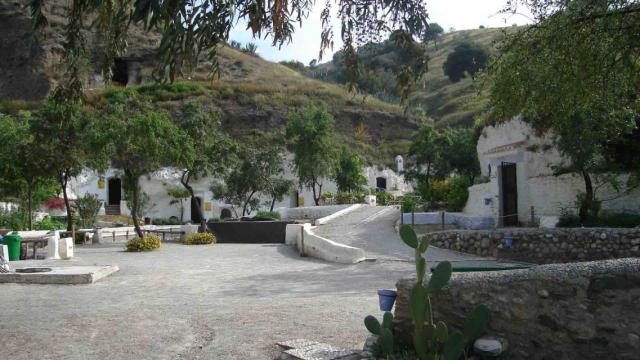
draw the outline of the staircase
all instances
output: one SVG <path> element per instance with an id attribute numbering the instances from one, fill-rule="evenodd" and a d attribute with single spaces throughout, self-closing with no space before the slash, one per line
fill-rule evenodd
<path id="1" fill-rule="evenodd" d="M 105 204 L 105 214 L 108 215 L 121 215 L 120 206 L 119 204 Z"/>

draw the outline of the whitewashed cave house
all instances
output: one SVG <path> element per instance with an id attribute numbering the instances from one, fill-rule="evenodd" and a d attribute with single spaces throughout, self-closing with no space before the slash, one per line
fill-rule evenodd
<path id="1" fill-rule="evenodd" d="M 79 176 L 70 182 L 69 189 L 72 196 L 76 198 L 82 196 L 86 193 L 97 194 L 99 198 L 104 204 L 100 214 L 113 215 L 130 215 L 122 186 L 122 176 L 121 171 L 111 168 L 101 174 L 87 169 Z M 167 193 L 168 186 L 181 187 L 180 179 L 181 171 L 170 168 L 164 168 L 154 173 L 144 176 L 140 180 L 141 190 L 149 196 L 148 209 L 144 215 L 150 218 L 168 218 L 173 217 L 180 218 L 180 206 L 170 203 L 172 199 Z M 234 211 L 232 206 L 214 199 L 214 195 L 209 189 L 215 177 L 207 177 L 192 180 L 190 184 L 193 188 L 198 202 L 192 205 L 189 199 L 184 200 L 183 221 L 196 221 L 191 215 L 195 212 L 192 206 L 199 206 L 203 216 L 207 219 L 241 215 L 241 210 Z M 367 187 L 386 191 L 397 195 L 401 195 L 412 190 L 410 185 L 405 182 L 402 173 L 402 157 L 396 157 L 396 171 L 390 168 L 380 167 L 364 167 L 363 173 L 367 180 Z M 310 206 L 315 206 L 311 190 L 296 188 L 280 202 L 275 203 L 275 208 L 290 208 Z M 296 177 L 290 166 L 291 155 L 289 153 L 284 167 L 285 171 L 283 177 L 296 181 Z M 322 191 L 336 193 L 337 187 L 333 181 L 325 180 Z M 263 198 L 264 203 L 270 203 L 271 199 Z M 263 209 L 268 210 L 269 206 L 265 205 Z M 400 167 L 397 166 L 399 160 Z"/>
<path id="2" fill-rule="evenodd" d="M 585 190 L 582 177 L 572 174 L 554 175 L 554 167 L 563 163 L 563 157 L 553 145 L 553 140 L 549 134 L 538 134 L 518 116 L 506 122 L 483 128 L 477 144 L 477 152 L 480 163 L 481 173 L 486 182 L 474 185 L 469 188 L 469 197 L 463 212 L 472 216 L 492 217 L 497 226 L 511 226 L 534 223 L 547 227 L 553 227 L 564 209 L 572 209 L 575 205 L 577 195 Z M 603 211 L 640 213 L 640 189 L 619 195 L 611 186 L 604 185 L 598 191 L 597 196 L 602 199 L 613 199 L 602 203 Z"/>

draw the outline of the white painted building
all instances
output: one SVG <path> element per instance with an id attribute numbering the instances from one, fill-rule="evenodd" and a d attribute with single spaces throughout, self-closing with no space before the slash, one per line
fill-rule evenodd
<path id="1" fill-rule="evenodd" d="M 561 214 L 561 209 L 574 207 L 578 193 L 584 192 L 584 183 L 581 176 L 570 174 L 553 176 L 553 167 L 561 164 L 563 159 L 549 135 L 539 135 L 526 123 L 517 117 L 510 121 L 483 129 L 477 144 L 477 149 L 482 175 L 488 178 L 488 182 L 471 186 L 469 190 L 469 197 L 464 212 L 472 215 L 493 217 L 498 225 L 526 224 L 530 222 L 532 206 L 536 216 L 541 216 L 541 221 L 552 220 Z M 611 186 L 604 185 L 595 193 L 599 199 L 615 199 L 601 203 L 603 210 L 619 212 L 640 212 L 640 189 L 621 196 Z M 621 181 L 627 180 L 622 176 Z"/>
<path id="2" fill-rule="evenodd" d="M 101 174 L 87 170 L 70 182 L 69 189 L 74 197 L 80 197 L 86 193 L 95 194 L 104 202 L 105 206 L 100 213 L 129 215 L 130 211 L 124 198 L 121 179 L 122 174 L 119 170 L 111 168 Z M 180 218 L 180 207 L 176 204 L 170 204 L 171 198 L 167 193 L 167 187 L 174 186 L 182 186 L 179 181 L 181 172 L 175 169 L 165 168 L 140 179 L 141 190 L 149 195 L 149 209 L 144 216 L 152 218 L 164 218 L 175 217 Z M 411 187 L 404 182 L 404 177 L 387 168 L 380 169 L 372 167 L 368 167 L 363 170 L 369 188 L 381 188 L 396 195 L 400 195 L 411 191 Z M 190 181 L 190 185 L 194 188 L 195 194 L 199 199 L 202 212 L 206 219 L 220 217 L 223 210 L 227 209 L 233 214 L 232 206 L 214 199 L 210 187 L 214 179 L 213 176 Z M 310 190 L 296 188 L 280 202 L 276 203 L 274 208 L 286 208 L 308 206 L 314 206 L 313 194 Z M 335 183 L 329 180 L 324 180 L 322 191 L 336 193 L 337 189 Z M 184 203 L 184 220 L 188 222 L 191 218 L 191 203 L 188 198 Z M 284 177 L 295 181 L 296 179 L 287 160 Z M 262 197 L 260 202 L 265 204 L 261 208 L 268 211 L 271 198 Z M 241 208 L 236 212 L 241 216 Z M 286 158 L 291 159 L 290 155 Z"/>

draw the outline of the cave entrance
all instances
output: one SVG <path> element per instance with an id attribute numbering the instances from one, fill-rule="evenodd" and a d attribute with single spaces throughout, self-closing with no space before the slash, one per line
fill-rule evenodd
<path id="1" fill-rule="evenodd" d="M 122 59 L 114 59 L 113 71 L 112 82 L 118 84 L 122 86 L 126 86 L 129 81 L 129 64 L 126 60 Z"/>

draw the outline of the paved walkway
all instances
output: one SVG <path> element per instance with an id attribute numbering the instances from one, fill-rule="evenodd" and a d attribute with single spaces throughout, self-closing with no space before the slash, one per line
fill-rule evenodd
<path id="1" fill-rule="evenodd" d="M 413 249 L 404 244 L 395 230 L 394 226 L 400 217 L 399 209 L 393 207 L 375 206 L 363 206 L 314 229 L 315 233 L 326 238 L 345 244 L 365 249 L 368 257 L 383 261 L 395 260 L 406 261 L 414 261 L 414 253 Z M 471 255 L 434 247 L 430 247 L 425 256 L 430 265 L 446 260 L 458 265 L 477 266 L 492 265 L 497 262 L 494 258 L 482 257 Z"/>
<path id="2" fill-rule="evenodd" d="M 365 262 L 354 265 L 335 264 L 299 256 L 295 250 L 283 245 L 237 244 L 220 244 L 212 246 L 188 246 L 177 244 L 164 244 L 161 250 L 149 253 L 125 253 L 120 246 L 89 246 L 76 248 L 76 258 L 63 263 L 71 265 L 117 264 L 121 271 L 94 284 L 77 286 L 0 284 L 0 357 L 14 360 L 47 359 L 273 359 L 277 352 L 274 343 L 278 341 L 305 338 L 345 348 L 360 348 L 368 334 L 363 324 L 364 317 L 369 314 L 380 316 L 376 289 L 395 286 L 396 280 L 413 274 L 413 265 L 405 262 Z"/>

